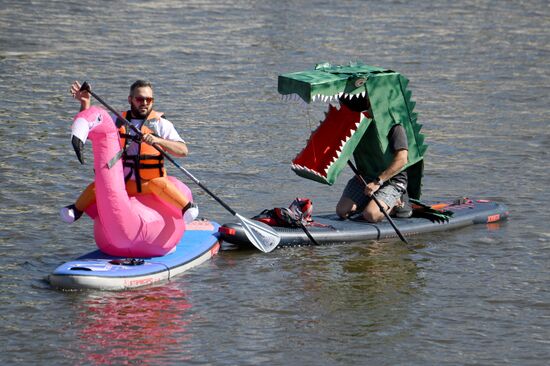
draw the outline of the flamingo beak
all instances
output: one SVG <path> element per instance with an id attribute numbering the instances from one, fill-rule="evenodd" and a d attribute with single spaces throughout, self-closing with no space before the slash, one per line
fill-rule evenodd
<path id="1" fill-rule="evenodd" d="M 83 164 L 85 163 L 84 154 L 83 152 L 84 144 L 78 137 L 73 135 L 72 138 L 72 144 L 77 157 L 80 163 Z"/>
<path id="2" fill-rule="evenodd" d="M 84 158 L 83 149 L 90 129 L 89 124 L 87 120 L 83 118 L 77 118 L 74 122 L 71 129 L 72 133 L 71 141 L 77 157 L 80 163 L 84 165 Z"/>

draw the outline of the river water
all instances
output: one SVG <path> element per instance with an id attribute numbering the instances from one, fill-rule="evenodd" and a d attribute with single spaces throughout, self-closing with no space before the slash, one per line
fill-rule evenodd
<path id="1" fill-rule="evenodd" d="M 549 178 L 550 6 L 547 1 L 256 1 L 109 1 L 3 0 L 0 4 L 0 138 L 2 142 L 0 206 L 0 364 L 82 365 L 111 364 L 180 365 L 543 365 L 550 359 L 550 209 Z M 70 226 L 58 220 L 58 209 L 72 201 L 93 176 L 91 164 L 80 166 L 71 150 L 69 126 L 79 106 L 67 92 L 72 80 L 89 80 L 96 93 L 118 109 L 125 109 L 129 84 L 140 77 L 154 82 L 157 109 L 166 112 L 187 141 L 192 155 L 180 162 L 240 214 L 251 216 L 266 208 L 287 205 L 297 196 L 312 198 L 315 212 L 333 210 L 349 171 L 332 188 L 299 178 L 290 171 L 289 162 L 299 152 L 324 109 L 320 103 L 308 108 L 281 101 L 277 93 L 277 74 L 313 68 L 320 61 L 339 63 L 359 61 L 396 70 L 408 77 L 428 145 L 423 198 L 429 201 L 463 196 L 496 200 L 510 207 L 509 222 L 411 238 L 409 247 L 396 240 L 278 250 L 267 255 L 253 250 L 224 251 L 210 261 L 169 282 L 148 288 L 123 292 L 62 292 L 50 289 L 44 278 L 59 264 L 94 249 L 92 223 L 87 217 Z M 203 215 L 222 223 L 231 221 L 231 215 L 172 167 L 171 172 L 190 185 Z"/>

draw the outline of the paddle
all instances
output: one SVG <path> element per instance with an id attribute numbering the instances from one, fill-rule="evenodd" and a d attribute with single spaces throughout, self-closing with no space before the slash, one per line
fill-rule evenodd
<path id="1" fill-rule="evenodd" d="M 258 221 L 252 221 L 239 214 L 230 207 L 196 178 L 186 169 L 180 165 L 168 154 L 156 144 L 152 144 L 153 147 L 175 166 L 233 215 L 237 218 L 242 225 L 246 235 L 253 245 L 263 252 L 268 253 L 276 248 L 280 241 L 280 236 L 277 232 L 267 225 Z M 113 113 L 122 121 L 124 121 L 135 132 L 138 137 L 144 136 L 139 129 L 130 123 L 96 94 L 91 91 L 91 87 L 88 82 L 84 82 L 79 91 L 86 91 Z"/>
<path id="2" fill-rule="evenodd" d="M 378 199 L 375 195 L 371 195 L 371 199 L 372 198 L 391 225 L 395 231 L 398 236 L 404 243 L 409 244 L 408 242 L 397 227 L 392 219 L 383 207 Z M 352 170 L 356 175 L 364 184 L 366 186 L 367 186 L 367 182 L 366 182 L 352 162 L 348 160 L 348 164 Z"/>
<path id="3" fill-rule="evenodd" d="M 319 244 L 314 238 L 304 224 L 300 220 L 299 224 L 298 224 L 302 230 L 303 230 L 306 235 L 314 245 L 319 246 Z"/>

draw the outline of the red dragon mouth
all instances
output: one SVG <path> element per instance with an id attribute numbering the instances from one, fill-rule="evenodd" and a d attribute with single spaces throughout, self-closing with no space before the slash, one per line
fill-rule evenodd
<path id="1" fill-rule="evenodd" d="M 347 160 L 355 148 L 363 133 L 356 134 L 362 125 L 362 133 L 366 128 L 367 117 L 361 112 L 355 112 L 343 105 L 341 105 L 339 109 L 330 104 L 325 119 L 311 135 L 306 146 L 292 161 L 292 170 L 297 174 L 327 184 L 333 184 L 336 177 L 331 177 L 331 171 L 336 165 L 347 164 Z M 339 160 L 340 156 L 345 157 L 344 161 Z M 346 154 L 342 155 L 345 150 Z"/>

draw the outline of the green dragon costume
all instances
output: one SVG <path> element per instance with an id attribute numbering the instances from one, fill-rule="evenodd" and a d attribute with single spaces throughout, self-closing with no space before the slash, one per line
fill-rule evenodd
<path id="1" fill-rule="evenodd" d="M 367 97 L 370 102 L 368 113 L 356 112 L 343 105 L 338 109 L 330 105 L 325 119 L 312 134 L 306 146 L 292 161 L 292 170 L 300 176 L 330 185 L 334 183 L 352 155 L 360 172 L 370 179 L 376 178 L 393 160 L 393 154 L 388 147 L 388 134 L 393 125 L 400 124 L 405 128 L 408 141 L 408 162 L 405 167 L 408 175 L 408 193 L 411 198 L 418 199 L 421 193 L 421 183 L 423 168 L 423 157 L 427 147 L 424 143 L 424 136 L 420 133 L 421 125 L 417 123 L 417 114 L 413 112 L 415 102 L 411 100 L 412 93 L 407 88 L 408 80 L 399 73 L 386 69 L 360 64 L 352 64 L 345 66 L 334 66 L 327 63 L 317 65 L 313 70 L 283 74 L 278 77 L 278 92 L 283 95 L 296 94 L 307 103 L 320 99 L 325 102 L 345 98 L 350 99 Z"/>

